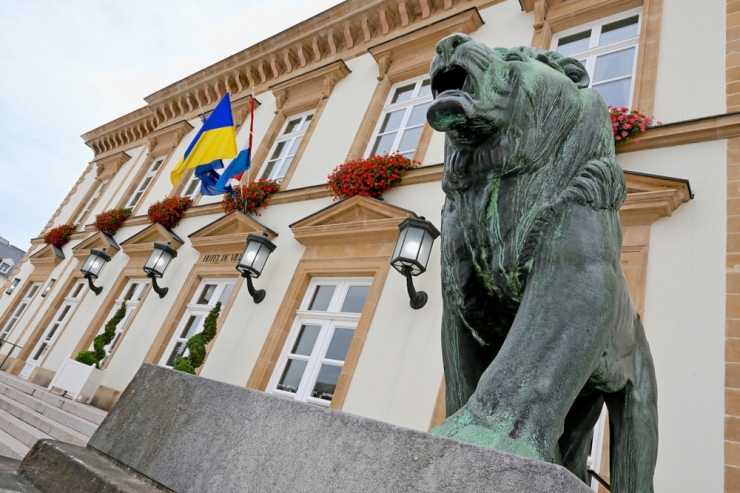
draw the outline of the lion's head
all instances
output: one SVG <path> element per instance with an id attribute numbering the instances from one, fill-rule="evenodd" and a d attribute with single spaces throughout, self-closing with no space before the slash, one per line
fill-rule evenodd
<path id="1" fill-rule="evenodd" d="M 589 76 L 581 63 L 558 53 L 525 47 L 491 49 L 462 34 L 454 34 L 440 41 L 430 69 L 434 99 L 428 110 L 427 117 L 432 128 L 447 133 L 447 143 L 443 186 L 446 191 L 469 188 L 507 175 L 542 174 L 548 175 L 547 183 L 562 192 L 577 181 L 587 168 L 604 167 L 599 173 L 611 183 L 606 183 L 607 207 L 618 207 L 624 199 L 622 173 L 615 161 L 611 123 L 606 106 L 597 91 L 588 88 Z"/>

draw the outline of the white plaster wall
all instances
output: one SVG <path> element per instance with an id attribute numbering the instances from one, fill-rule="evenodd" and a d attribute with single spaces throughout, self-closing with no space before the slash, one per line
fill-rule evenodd
<path id="1" fill-rule="evenodd" d="M 145 357 L 172 308 L 192 269 L 201 254 L 191 246 L 187 236 L 202 228 L 214 220 L 214 216 L 199 216 L 183 219 L 173 231 L 186 242 L 177 251 L 177 256 L 170 264 L 163 278 L 158 280 L 158 285 L 169 288 L 168 294 L 162 299 L 150 288 L 141 302 L 135 318 L 130 322 L 128 327 L 108 365 L 102 385 L 121 391 L 130 381 L 143 362 Z M 128 260 L 123 252 L 116 256 L 121 255 L 125 260 L 118 270 L 123 268 Z M 142 270 L 141 279 L 146 277 Z M 122 239 L 130 236 L 121 235 Z M 77 337 L 76 342 L 81 338 Z"/>
<path id="2" fill-rule="evenodd" d="M 655 362 L 659 391 L 659 422 L 660 442 L 655 482 L 655 491 L 723 491 L 725 295 L 726 192 L 726 141 L 704 143 L 618 155 L 618 161 L 626 170 L 689 179 L 696 198 L 678 208 L 671 217 L 660 219 L 652 225 L 648 261 L 644 324 Z"/>
<path id="3" fill-rule="evenodd" d="M 267 208 L 257 220 L 280 234 L 274 241 L 277 248 L 266 264 L 264 275 L 254 281 L 256 289 L 265 289 L 266 297 L 258 306 L 254 303 L 246 288 L 245 281 L 240 278 L 236 281 L 241 287 L 238 292 L 227 318 L 221 321 L 219 332 L 204 364 L 201 374 L 206 377 L 242 386 L 246 385 L 285 295 L 305 248 L 294 237 L 288 225 L 324 208 L 332 203 L 330 198 L 280 205 Z"/>
<path id="4" fill-rule="evenodd" d="M 703 0 L 699 2 L 682 0 L 664 0 L 654 114 L 657 119 L 665 123 L 726 112 L 725 87 L 725 30 L 726 2 L 722 0 Z"/>
<path id="5" fill-rule="evenodd" d="M 92 166 L 90 170 L 85 176 L 83 180 L 77 188 L 76 192 L 72 195 L 67 203 L 62 208 L 60 213 L 53 222 L 51 227 L 70 223 L 76 219 L 76 217 L 72 217 L 77 207 L 84 198 L 88 192 L 93 186 L 98 186 L 95 184 L 96 172 L 96 167 Z M 40 233 L 44 225 L 40 225 Z"/>
<path id="6" fill-rule="evenodd" d="M 532 40 L 534 15 L 523 12 L 518 0 L 508 0 L 480 11 L 481 16 L 485 24 L 469 36 L 493 48 L 498 47 L 510 48 L 517 46 L 529 46 Z"/>
<path id="7" fill-rule="evenodd" d="M 389 272 L 371 324 L 343 407 L 344 411 L 420 430 L 428 429 L 443 374 L 441 350 L 441 317 L 442 309 L 440 277 L 439 239 L 434 245 L 427 272 L 413 280 L 417 289 L 427 292 L 429 299 L 427 305 L 417 311 L 410 307 L 404 277 L 391 268 Z M 395 189 L 385 194 L 384 199 L 390 204 L 411 210 L 431 221 L 440 229 L 440 214 L 444 198 L 439 183 L 428 183 Z"/>
<path id="8" fill-rule="evenodd" d="M 356 135 L 378 83 L 377 78 L 378 70 L 376 61 L 367 54 L 345 62 L 352 73 L 337 83 L 328 99 L 311 137 L 290 181 L 288 188 L 293 189 L 325 183 L 328 175 L 336 166 L 345 162 L 351 145 Z"/>

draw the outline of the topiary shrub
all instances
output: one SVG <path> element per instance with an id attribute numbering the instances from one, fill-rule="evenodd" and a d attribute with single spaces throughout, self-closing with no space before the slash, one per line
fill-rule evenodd
<path id="1" fill-rule="evenodd" d="M 195 374 L 195 369 L 199 367 L 203 364 L 206 354 L 206 345 L 215 337 L 217 330 L 217 320 L 220 313 L 221 303 L 219 300 L 209 313 L 204 322 L 204 327 L 203 331 L 190 337 L 186 344 L 189 352 L 187 357 L 178 357 L 173 366 L 174 370 Z"/>
<path id="2" fill-rule="evenodd" d="M 93 344 L 93 351 L 85 351 L 78 354 L 75 360 L 88 365 L 94 365 L 99 369 L 99 364 L 106 356 L 105 346 L 110 344 L 115 336 L 116 328 L 120 321 L 125 317 L 127 308 L 125 299 L 120 307 L 115 313 L 111 319 L 105 324 L 104 332 L 95 337 Z"/>

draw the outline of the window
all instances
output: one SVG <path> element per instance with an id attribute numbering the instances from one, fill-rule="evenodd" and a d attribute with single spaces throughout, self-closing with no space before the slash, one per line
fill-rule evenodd
<path id="1" fill-rule="evenodd" d="M 11 317 L 5 325 L 0 333 L 0 340 L 6 340 L 10 332 L 28 307 L 41 286 L 41 282 L 35 282 L 30 285 L 18 305 L 12 313 Z"/>
<path id="2" fill-rule="evenodd" d="M 72 316 L 82 296 L 86 290 L 86 281 L 80 280 L 75 283 L 70 291 L 69 295 L 65 298 L 62 305 L 55 314 L 50 324 L 44 332 L 40 340 L 35 347 L 27 363 L 27 367 L 31 364 L 31 369 L 39 364 L 53 342 Z M 29 370 L 26 375 L 31 374 Z M 25 368 L 22 373 L 26 373 Z"/>
<path id="3" fill-rule="evenodd" d="M 113 317 L 115 313 L 119 310 L 124 300 L 126 300 L 126 314 L 116 327 L 115 335 L 112 341 L 104 347 L 107 356 L 100 362 L 100 366 L 105 362 L 122 335 L 130 319 L 131 315 L 136 308 L 143 297 L 149 284 L 149 280 L 130 280 L 124 289 L 121 296 L 116 300 L 112 309 L 105 321 L 98 334 L 102 334 L 105 329 L 105 323 Z M 95 349 L 91 343 L 90 350 Z"/>
<path id="4" fill-rule="evenodd" d="M 130 200 L 126 206 L 129 209 L 133 209 L 138 203 L 155 177 L 156 173 L 160 168 L 164 161 L 164 158 L 156 158 L 138 186 Z"/>
<path id="5" fill-rule="evenodd" d="M 171 368 L 178 357 L 187 355 L 186 343 L 189 338 L 202 331 L 205 318 L 219 300 L 222 304 L 222 308 L 230 296 L 235 284 L 235 280 L 203 280 L 196 291 L 195 295 L 189 304 L 183 317 L 159 364 Z"/>
<path id="6" fill-rule="evenodd" d="M 414 156 L 426 119 L 426 112 L 432 100 L 431 86 L 429 76 L 394 85 L 391 89 L 389 97 L 383 110 L 367 151 L 365 155 L 390 153 L 398 151 L 409 159 Z"/>
<path id="7" fill-rule="evenodd" d="M 201 182 L 199 178 L 193 173 L 188 182 L 181 195 L 189 198 L 193 201 L 199 192 L 200 188 L 200 184 Z"/>
<path id="8" fill-rule="evenodd" d="M 634 85 L 641 16 L 639 10 L 604 19 L 590 26 L 583 26 L 560 33 L 553 38 L 552 50 L 577 59 L 584 65 L 591 79 L 591 87 L 599 92 L 608 105 L 620 107 L 631 105 Z"/>
<path id="9" fill-rule="evenodd" d="M 6 274 L 10 271 L 11 267 L 11 264 L 5 261 L 1 261 L 3 262 L 0 262 L 0 273 L 2 274 Z"/>
<path id="10" fill-rule="evenodd" d="M 320 278 L 312 281 L 302 302 L 280 358 L 268 386 L 269 391 L 277 395 L 329 407 L 359 319 L 369 292 L 372 279 L 354 279 Z"/>
<path id="11" fill-rule="evenodd" d="M 269 158 L 261 174 L 262 178 L 277 180 L 282 180 L 285 176 L 314 115 L 313 111 L 288 118 L 281 131 L 275 143 Z"/>
<path id="12" fill-rule="evenodd" d="M 108 181 L 106 180 L 101 182 L 95 191 L 77 217 L 73 224 L 80 225 L 85 218 L 87 214 L 92 207 L 104 188 Z"/>

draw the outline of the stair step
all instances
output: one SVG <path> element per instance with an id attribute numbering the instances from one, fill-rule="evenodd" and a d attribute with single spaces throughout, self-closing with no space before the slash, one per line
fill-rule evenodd
<path id="1" fill-rule="evenodd" d="M 51 438 L 49 435 L 25 422 L 4 410 L 0 410 L 0 429 L 13 437 L 28 447 L 32 447 L 37 440 Z"/>
<path id="2" fill-rule="evenodd" d="M 3 391 L 2 396 L 17 402 L 63 425 L 89 437 L 92 436 L 99 426 L 60 408 L 53 406 L 30 395 L 11 387 L 6 387 Z"/>
<path id="3" fill-rule="evenodd" d="M 84 404 L 50 392 L 45 388 L 36 385 L 9 374 L 0 371 L 0 393 L 3 393 L 3 386 L 10 387 L 39 399 L 51 405 L 65 410 L 97 425 L 101 424 L 107 413 L 107 412 L 92 406 Z"/>
<path id="4" fill-rule="evenodd" d="M 41 413 L 19 402 L 12 399 L 6 395 L 0 395 L 0 409 L 16 417 L 41 431 L 58 440 L 82 446 L 85 446 L 90 436 L 82 433 L 63 424 L 49 416 Z M 56 409 L 61 413 L 65 411 Z"/>
<path id="5" fill-rule="evenodd" d="M 14 459 L 22 459 L 30 449 L 30 448 L 19 441 L 1 429 L 0 430 L 0 455 Z"/>

